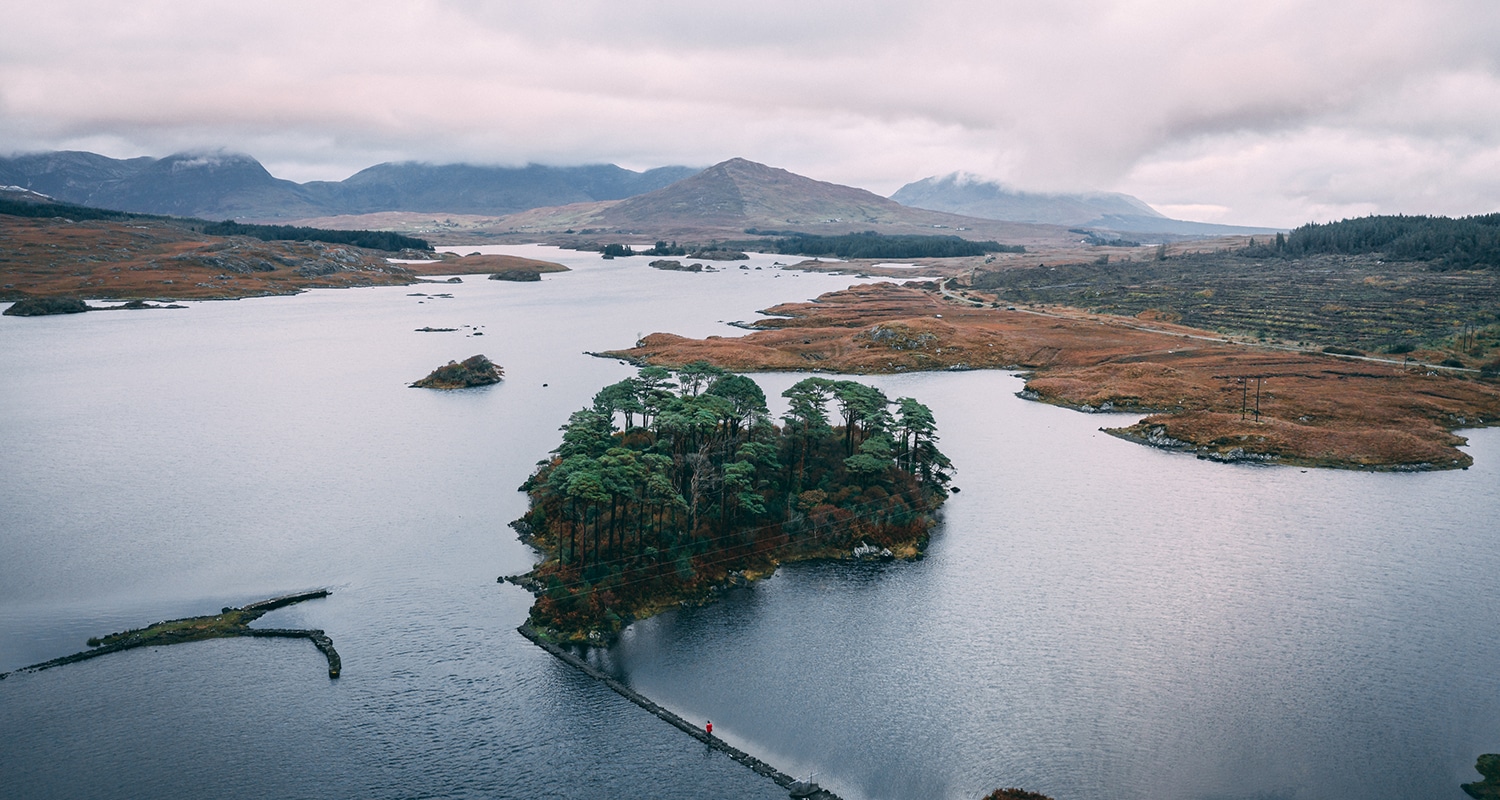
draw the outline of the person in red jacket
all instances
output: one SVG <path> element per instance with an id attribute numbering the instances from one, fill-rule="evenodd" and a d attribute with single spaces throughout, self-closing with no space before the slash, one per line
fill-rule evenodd
<path id="1" fill-rule="evenodd" d="M 708 736 L 712 737 L 713 733 L 713 725 L 711 721 L 707 721 L 705 728 Z"/>

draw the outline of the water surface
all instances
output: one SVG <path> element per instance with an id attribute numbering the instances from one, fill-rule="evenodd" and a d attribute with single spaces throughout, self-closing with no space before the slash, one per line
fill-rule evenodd
<path id="1" fill-rule="evenodd" d="M 15 797 L 782 797 L 781 791 L 554 661 L 515 634 L 531 597 L 495 577 L 527 570 L 535 558 L 504 525 L 525 509 L 517 486 L 554 444 L 565 417 L 630 368 L 583 353 L 624 346 L 657 329 L 693 336 L 743 334 L 723 323 L 847 285 L 851 278 L 748 268 L 693 275 L 531 247 L 502 250 L 576 265 L 533 285 L 486 281 L 307 293 L 296 297 L 191 304 L 188 310 L 0 320 L 0 510 L 0 671 L 72 652 L 89 636 L 325 585 L 334 596 L 271 613 L 259 625 L 325 628 L 344 655 L 344 678 L 331 683 L 310 643 L 230 640 L 139 650 L 0 682 L 0 774 Z M 1465 472 L 1401 475 L 1216 465 L 1123 443 L 1095 430 L 1121 421 L 1017 400 L 1018 379 L 999 372 L 880 377 L 888 394 L 916 396 L 933 407 L 963 492 L 950 500 L 927 559 L 906 565 L 798 564 L 720 604 L 639 622 L 603 660 L 639 690 L 789 772 L 813 772 L 848 798 L 975 797 L 1001 785 L 1020 785 L 1068 800 L 1095 798 L 1457 798 L 1477 753 L 1499 750 L 1500 569 L 1500 430 L 1471 433 L 1475 467 Z M 485 352 L 508 374 L 501 385 L 446 394 L 405 388 L 435 365 Z M 757 375 L 773 397 L 799 376 Z"/>

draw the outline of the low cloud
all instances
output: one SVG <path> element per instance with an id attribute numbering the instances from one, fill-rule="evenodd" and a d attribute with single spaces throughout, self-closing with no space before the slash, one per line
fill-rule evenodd
<path id="1" fill-rule="evenodd" d="M 338 179 L 380 160 L 577 164 L 609 161 L 637 168 L 673 163 L 703 165 L 737 155 L 887 194 L 910 180 L 963 169 L 1031 190 L 1123 190 L 1164 208 L 1223 208 L 1216 221 L 1284 225 L 1355 212 L 1476 213 L 1500 210 L 1500 19 L 1488 1 L 1360 4 L 1347 0 L 1206 6 L 1195 2 L 924 3 L 872 2 L 718 4 L 587 0 L 564 4 L 429 0 L 423 3 L 115 4 L 62 0 L 8 10 L 9 34 L 0 46 L 0 146 L 11 151 L 78 148 L 125 156 L 222 147 L 255 155 L 281 178 Z"/>

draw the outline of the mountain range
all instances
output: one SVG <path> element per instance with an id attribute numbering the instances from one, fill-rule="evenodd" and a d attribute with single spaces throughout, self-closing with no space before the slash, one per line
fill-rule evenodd
<path id="1" fill-rule="evenodd" d="M 907 206 L 863 189 L 817 180 L 741 158 L 734 157 L 667 186 L 623 200 L 534 209 L 497 220 L 493 230 L 542 234 L 605 231 L 667 237 L 700 237 L 741 238 L 750 229 L 762 232 L 793 230 L 821 234 L 841 234 L 872 230 L 887 234 L 957 233 L 966 238 L 998 238 L 1014 243 L 1051 240 L 1070 235 L 1060 227 L 977 218 Z"/>
<path id="2" fill-rule="evenodd" d="M 115 159 L 87 152 L 61 151 L 0 158 L 0 185 L 14 185 L 67 202 L 124 211 L 224 219 L 268 221 L 392 211 L 503 215 L 541 206 L 618 199 L 660 188 L 697 172 L 691 167 L 669 166 L 638 173 L 612 165 L 507 167 L 386 162 L 366 169 L 342 181 L 298 183 L 273 177 L 255 158 L 237 154 L 178 154 L 162 158 Z"/>
<path id="3" fill-rule="evenodd" d="M 1275 230 L 1172 220 L 1132 196 L 1114 193 L 1048 194 L 1026 192 L 956 173 L 909 183 L 888 198 L 857 188 L 816 180 L 737 157 L 702 170 L 676 165 L 638 172 L 612 165 L 507 167 L 405 162 L 374 165 L 344 180 L 300 183 L 276 178 L 251 156 L 225 153 L 177 154 L 162 158 L 115 159 L 88 152 L 62 151 L 0 158 L 0 186 L 13 185 L 67 202 L 123 211 L 260 222 L 313 220 L 329 227 L 387 227 L 392 215 L 471 215 L 495 220 L 478 224 L 488 231 L 553 233 L 582 229 L 733 236 L 748 228 L 836 233 L 873 229 L 891 233 L 932 232 L 933 228 L 965 232 L 966 237 L 1024 239 L 1032 235 L 1054 238 L 1072 227 L 1110 231 L 1141 239 L 1267 233 Z M 1058 226 L 1064 230 L 1029 231 L 1026 225 Z"/>
<path id="4" fill-rule="evenodd" d="M 979 179 L 960 172 L 939 177 L 931 177 L 905 185 L 891 196 L 892 200 L 911 207 L 942 211 L 974 217 L 1058 225 L 1133 234 L 1170 234 L 1184 236 L 1204 236 L 1273 233 L 1278 229 L 1213 224 L 1170 219 L 1136 197 L 1118 193 L 1090 193 L 1052 194 L 1019 191 L 997 182 Z"/>

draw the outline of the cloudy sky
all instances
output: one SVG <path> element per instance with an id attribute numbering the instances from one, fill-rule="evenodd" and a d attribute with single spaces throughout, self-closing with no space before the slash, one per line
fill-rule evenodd
<path id="1" fill-rule="evenodd" d="M 570 164 L 612 162 L 637 169 L 668 164 L 707 165 L 736 155 L 887 195 L 910 180 L 962 170 L 1034 190 L 1111 190 L 1132 193 L 1172 216 L 1209 221 L 1284 226 L 1365 213 L 1486 213 L 1500 210 L 1500 4 L 1493 0 L 1260 0 L 1254 3 L 1104 0 L 1091 1 L 665 0 L 217 2 L 213 0 L 52 0 L 10 4 L 0 48 L 0 153 L 80 148 L 119 157 L 219 148 L 252 154 L 280 178 L 338 179 L 380 161 Z"/>

